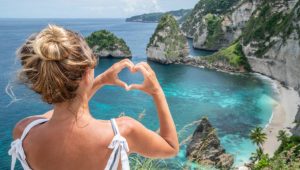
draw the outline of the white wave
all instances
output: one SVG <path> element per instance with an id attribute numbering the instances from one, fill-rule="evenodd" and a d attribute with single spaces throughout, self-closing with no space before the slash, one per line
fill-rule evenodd
<path id="1" fill-rule="evenodd" d="M 6 86 L 5 91 L 5 92 L 11 99 L 11 101 L 5 106 L 8 107 L 12 104 L 22 99 L 18 99 L 14 93 L 13 89 L 13 85 L 12 87 L 10 80 Z"/>
<path id="2" fill-rule="evenodd" d="M 253 75 L 262 80 L 266 81 L 270 83 L 273 90 L 278 94 L 279 94 L 279 88 L 277 84 L 276 80 L 273 79 L 267 76 L 263 75 L 259 73 L 252 73 Z"/>

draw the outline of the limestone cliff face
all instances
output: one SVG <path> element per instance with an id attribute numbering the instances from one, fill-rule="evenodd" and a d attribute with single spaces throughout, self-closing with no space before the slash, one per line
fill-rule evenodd
<path id="1" fill-rule="evenodd" d="M 233 33 L 222 34 L 232 38 L 233 40 L 239 37 L 239 42 L 242 46 L 242 50 L 231 50 L 234 45 L 237 41 L 223 49 L 213 55 L 205 58 L 219 69 L 227 71 L 236 70 L 231 67 L 223 67 L 228 63 L 232 66 L 243 71 L 242 65 L 248 71 L 258 72 L 280 81 L 287 85 L 300 91 L 300 6 L 299 0 L 276 0 L 272 1 L 266 0 L 254 0 L 252 1 L 244 1 L 235 7 L 233 9 L 231 13 L 223 16 L 222 25 L 222 30 L 228 27 L 232 27 L 237 28 Z M 194 40 L 203 43 L 206 41 L 206 34 L 202 34 L 198 39 Z M 224 60 L 223 65 L 213 63 L 219 63 Z M 203 32 L 207 32 L 207 30 L 204 26 Z M 244 11 L 248 11 L 248 13 L 242 12 Z M 217 44 L 217 48 L 221 47 Z M 240 61 L 237 63 L 233 62 L 235 61 Z M 248 62 L 250 66 L 248 69 Z M 229 40 L 230 38 L 225 38 Z"/>
<path id="2" fill-rule="evenodd" d="M 261 73 L 278 80 L 291 87 L 298 89 L 300 88 L 300 4 L 299 0 L 279 0 L 269 1 L 265 0 L 260 7 L 256 10 L 244 31 L 242 38 L 243 50 L 244 53 L 248 59 L 253 71 Z"/>
<path id="3" fill-rule="evenodd" d="M 154 61 L 165 64 L 170 64 L 178 61 L 184 58 L 189 55 L 189 48 L 188 43 L 186 38 L 180 29 L 175 19 L 172 15 L 168 14 L 162 17 L 155 31 L 155 32 L 150 39 L 150 41 L 147 47 L 147 55 L 148 59 Z"/>
<path id="4" fill-rule="evenodd" d="M 257 9 L 247 24 L 241 38 L 241 41 L 243 45 L 243 51 L 253 71 L 261 73 L 280 81 L 287 86 L 294 88 L 300 92 L 300 0 L 274 0 L 272 1 L 264 0 L 261 5 Z M 292 132 L 296 135 L 300 135 L 300 128 L 299 124 L 300 120 L 300 106 L 298 113 L 295 119 L 297 125 Z"/>
<path id="5" fill-rule="evenodd" d="M 230 169 L 233 164 L 234 160 L 233 161 L 233 156 L 225 153 L 225 149 L 221 146 L 220 141 L 217 136 L 215 130 L 210 123 L 207 118 L 202 118 L 201 122 L 200 123 L 197 127 L 194 133 L 191 141 L 188 146 L 186 151 L 186 155 L 189 160 L 200 164 L 203 165 L 211 166 L 220 169 Z"/>
<path id="6" fill-rule="evenodd" d="M 93 51 L 95 55 L 96 55 L 101 58 L 111 57 L 116 58 L 131 58 L 132 54 L 129 48 L 124 40 L 115 36 L 114 34 L 106 30 L 101 30 L 99 31 L 93 32 L 90 36 L 86 37 L 86 40 L 88 44 Z"/>
<path id="7" fill-rule="evenodd" d="M 249 19 L 259 3 L 259 0 L 230 0 L 226 1 L 212 0 L 201 0 L 194 8 L 190 15 L 182 25 L 182 29 L 188 38 L 193 38 L 193 45 L 195 48 L 209 50 L 218 50 L 221 48 L 228 46 L 241 35 L 243 29 L 246 23 Z"/>

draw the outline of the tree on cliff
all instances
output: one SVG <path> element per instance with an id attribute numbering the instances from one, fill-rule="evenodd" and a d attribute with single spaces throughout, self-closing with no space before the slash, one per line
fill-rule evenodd
<path id="1" fill-rule="evenodd" d="M 86 38 L 86 41 L 95 54 L 100 57 L 114 57 L 127 58 L 131 58 L 132 54 L 130 49 L 122 38 L 119 38 L 111 32 L 106 30 L 100 30 L 94 32 Z"/>

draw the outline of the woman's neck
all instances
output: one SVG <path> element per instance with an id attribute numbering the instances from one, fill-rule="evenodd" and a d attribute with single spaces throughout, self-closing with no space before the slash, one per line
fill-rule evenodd
<path id="1" fill-rule="evenodd" d="M 53 114 L 50 120 L 49 119 L 49 123 L 66 122 L 74 122 L 82 124 L 84 124 L 88 122 L 93 118 L 90 113 L 88 105 L 88 100 L 86 96 L 79 96 L 77 97 L 71 101 L 66 102 L 57 104 L 54 105 L 54 109 Z"/>

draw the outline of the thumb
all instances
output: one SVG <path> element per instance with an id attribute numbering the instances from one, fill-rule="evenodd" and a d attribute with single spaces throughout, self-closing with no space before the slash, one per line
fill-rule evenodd
<path id="1" fill-rule="evenodd" d="M 126 89 L 128 89 L 128 85 L 124 82 L 119 79 L 118 78 L 115 82 L 115 84 L 122 87 Z"/>
<path id="2" fill-rule="evenodd" d="M 128 90 L 134 90 L 132 89 L 141 90 L 143 89 L 143 85 L 139 84 L 132 84 L 128 86 Z"/>

